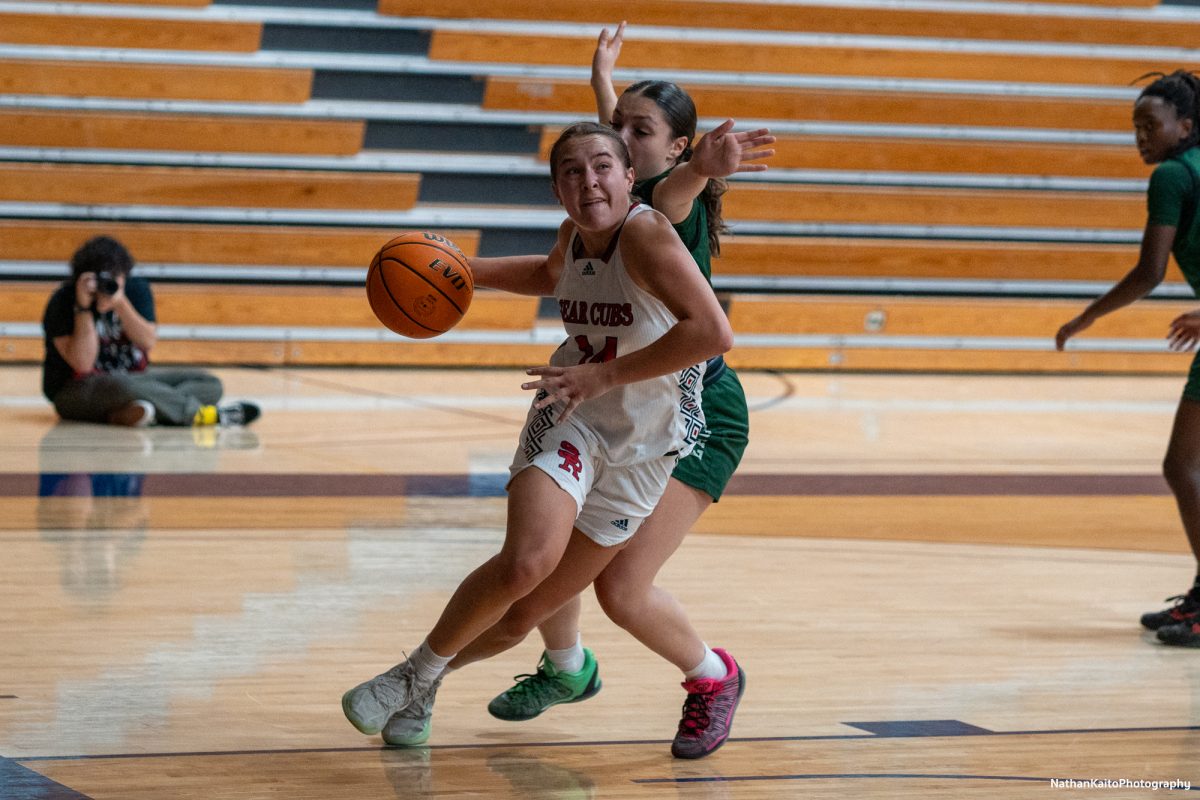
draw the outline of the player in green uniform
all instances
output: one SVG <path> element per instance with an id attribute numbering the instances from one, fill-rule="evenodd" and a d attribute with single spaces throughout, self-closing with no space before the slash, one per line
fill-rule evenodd
<path id="1" fill-rule="evenodd" d="M 1148 217 L 1136 266 L 1120 281 L 1057 332 L 1056 345 L 1061 351 L 1068 339 L 1090 326 L 1098 318 L 1141 299 L 1164 279 L 1169 255 L 1173 253 L 1192 290 L 1200 296 L 1200 226 L 1197 221 L 1200 175 L 1200 78 L 1182 70 L 1158 78 L 1141 92 L 1134 105 L 1133 120 L 1138 150 L 1145 163 L 1157 165 L 1150 178 L 1148 190 Z M 1140 622 L 1166 644 L 1200 648 L 1200 354 L 1194 360 L 1180 400 L 1164 463 L 1164 473 L 1175 497 L 1190 547 L 1199 564 L 1191 590 L 1170 600 L 1176 603 L 1165 610 L 1143 614 Z M 1179 316 L 1170 324 L 1167 337 L 1173 350 L 1192 350 L 1200 339 L 1200 310 Z"/>

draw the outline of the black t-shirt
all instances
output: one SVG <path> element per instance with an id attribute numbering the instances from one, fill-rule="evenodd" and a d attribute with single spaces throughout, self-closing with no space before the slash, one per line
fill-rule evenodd
<path id="1" fill-rule="evenodd" d="M 77 376 L 73 369 L 60 354 L 52 341 L 58 337 L 74 333 L 75 284 L 73 280 L 66 280 L 52 295 L 47 304 L 43 318 L 45 352 L 43 366 L 43 392 L 50 401 L 68 383 Z M 147 355 L 128 338 L 122 329 L 120 319 L 112 311 L 101 314 L 93 312 L 100 341 L 100 348 L 92 372 L 115 373 L 141 372 L 148 364 Z M 125 286 L 125 293 L 136 311 L 149 322 L 156 321 L 153 296 L 148 281 L 137 277 L 128 277 Z"/>

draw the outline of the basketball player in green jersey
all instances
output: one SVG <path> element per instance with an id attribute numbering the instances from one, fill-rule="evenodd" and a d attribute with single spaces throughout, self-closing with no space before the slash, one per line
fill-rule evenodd
<path id="1" fill-rule="evenodd" d="M 1137 146 L 1144 163 L 1157 165 L 1150 178 L 1148 190 L 1148 216 L 1137 264 L 1125 277 L 1057 332 L 1056 345 L 1061 351 L 1068 340 L 1091 325 L 1096 319 L 1142 298 L 1164 279 L 1169 256 L 1172 252 L 1191 288 L 1200 296 L 1200 224 L 1197 218 L 1200 198 L 1200 82 L 1191 72 L 1181 70 L 1158 78 L 1141 92 L 1134 105 L 1133 118 Z M 1174 598 L 1173 607 L 1142 615 L 1141 625 L 1156 632 L 1157 639 L 1168 645 L 1200 647 L 1200 354 L 1193 361 L 1177 410 L 1164 464 L 1164 474 L 1175 497 L 1190 547 L 1197 560 L 1197 572 L 1190 590 Z M 1192 350 L 1200 339 L 1200 312 L 1190 312 L 1175 319 L 1169 327 L 1168 338 L 1172 350 Z"/>

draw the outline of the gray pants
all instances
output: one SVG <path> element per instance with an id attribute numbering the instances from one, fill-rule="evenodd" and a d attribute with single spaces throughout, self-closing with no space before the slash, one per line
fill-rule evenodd
<path id="1" fill-rule="evenodd" d="M 181 368 L 150 368 L 141 374 L 99 374 L 69 383 L 55 395 L 53 402 L 60 417 L 70 420 L 107 423 L 110 413 L 137 400 L 146 400 L 155 407 L 157 423 L 165 425 L 191 425 L 197 410 L 203 405 L 215 405 L 222 396 L 223 386 L 217 377 L 201 370 Z"/>

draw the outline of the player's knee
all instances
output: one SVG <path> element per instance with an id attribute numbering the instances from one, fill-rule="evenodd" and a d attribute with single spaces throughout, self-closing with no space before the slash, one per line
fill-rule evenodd
<path id="1" fill-rule="evenodd" d="M 536 627 L 541 620 L 538 616 L 531 611 L 518 605 L 510 609 L 496 625 L 497 636 L 503 639 L 508 646 L 514 646 L 524 640 Z"/>
<path id="2" fill-rule="evenodd" d="M 507 649 L 519 644 L 529 633 L 529 629 L 525 628 L 519 619 L 506 614 L 493 628 L 490 635 Z"/>
<path id="3" fill-rule="evenodd" d="M 1163 474 L 1170 486 L 1176 490 L 1184 489 L 1189 490 L 1196 490 L 1200 485 L 1200 465 L 1194 459 L 1186 457 L 1174 452 L 1168 452 L 1163 463 Z"/>
<path id="4" fill-rule="evenodd" d="M 595 591 L 597 599 L 603 611 L 612 622 L 624 629 L 629 629 L 639 619 L 643 607 L 642 596 L 638 593 L 629 591 L 629 587 L 622 587 L 618 581 L 604 581 L 598 580 L 595 584 Z"/>
<path id="5" fill-rule="evenodd" d="M 537 550 L 510 555 L 503 561 L 502 580 L 513 599 L 525 596 L 550 575 L 557 563 L 557 559 L 553 554 Z"/>

